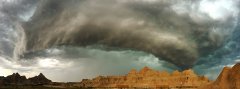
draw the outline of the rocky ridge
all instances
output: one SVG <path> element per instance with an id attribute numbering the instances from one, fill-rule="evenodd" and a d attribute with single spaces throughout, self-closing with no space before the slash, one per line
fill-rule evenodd
<path id="1" fill-rule="evenodd" d="M 224 67 L 222 71 L 216 80 L 212 83 L 208 85 L 202 87 L 199 89 L 240 89 L 240 63 L 237 63 L 237 64 L 232 67 L 233 68 L 228 67 Z"/>
<path id="2" fill-rule="evenodd" d="M 87 88 L 100 88 L 98 87 L 105 88 L 197 88 L 200 86 L 208 84 L 210 82 L 207 78 L 203 76 L 199 76 L 194 73 L 191 69 L 180 72 L 179 71 L 175 71 L 171 74 L 167 73 L 169 72 L 161 71 L 156 71 L 151 69 L 147 67 L 142 68 L 139 72 L 134 69 L 130 71 L 127 75 L 123 76 L 99 76 L 90 80 L 91 79 L 83 79 L 80 83 L 80 87 Z"/>
<path id="3" fill-rule="evenodd" d="M 193 70 L 189 69 L 181 72 L 177 71 L 177 70 L 171 73 L 169 73 L 165 71 L 156 71 L 151 69 L 147 67 L 145 67 L 139 71 L 138 71 L 134 69 L 132 70 L 127 74 L 123 76 L 99 76 L 95 78 L 91 79 L 84 79 L 80 82 L 52 82 L 48 79 L 41 73 L 37 76 L 28 79 L 24 76 L 22 76 L 17 73 L 13 73 L 13 74 L 6 77 L 2 76 L 0 76 L 0 89 L 2 85 L 3 86 L 12 86 L 31 85 L 29 86 L 36 85 L 44 85 L 44 87 L 59 88 L 67 89 L 70 88 L 77 88 L 75 87 L 82 88 L 117 88 L 115 89 L 124 88 L 149 88 L 154 89 L 152 88 L 163 89 L 216 89 L 240 89 L 240 63 L 235 64 L 232 68 L 228 67 L 224 67 L 222 71 L 216 80 L 212 82 L 210 81 L 205 77 L 196 75 Z"/>
<path id="4" fill-rule="evenodd" d="M 52 81 L 48 79 L 41 73 L 37 76 L 30 78 L 27 79 L 25 76 L 22 76 L 18 73 L 13 73 L 13 74 L 6 77 L 2 76 L 0 78 L 0 87 L 3 86 L 10 86 L 15 85 L 13 86 L 18 85 L 42 85 L 51 83 Z"/>

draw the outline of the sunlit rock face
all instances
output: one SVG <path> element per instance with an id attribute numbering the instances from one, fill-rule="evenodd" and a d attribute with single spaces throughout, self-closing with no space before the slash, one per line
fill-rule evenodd
<path id="1" fill-rule="evenodd" d="M 182 72 L 180 72 L 176 71 L 171 74 L 167 73 L 169 72 L 160 71 L 156 71 L 151 69 L 147 67 L 144 67 L 143 69 L 138 72 L 135 70 L 131 70 L 127 75 L 123 76 L 100 76 L 95 78 L 91 80 L 87 79 L 83 79 L 80 84 L 80 87 L 85 87 L 85 88 L 89 87 L 98 88 L 181 88 L 179 87 L 186 88 L 196 88 L 198 87 L 209 83 L 209 81 L 206 77 L 197 75 L 191 70 L 186 70 Z"/>
<path id="2" fill-rule="evenodd" d="M 235 65 L 231 68 L 229 67 L 225 67 L 220 74 L 216 80 L 216 81 L 208 85 L 201 88 L 199 89 L 240 89 L 240 63 L 239 63 Z"/>

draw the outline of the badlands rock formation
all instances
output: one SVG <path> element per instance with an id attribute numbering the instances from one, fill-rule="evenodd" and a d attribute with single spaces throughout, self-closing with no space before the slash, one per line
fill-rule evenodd
<path id="1" fill-rule="evenodd" d="M 48 79 L 41 73 L 39 75 L 28 79 L 31 83 L 36 84 L 48 84 L 52 82 L 52 81 Z"/>
<path id="2" fill-rule="evenodd" d="M 238 63 L 231 68 L 227 67 L 224 67 L 224 68 L 216 80 L 216 81 L 206 86 L 201 87 L 200 89 L 240 89 L 240 63 Z"/>
<path id="3" fill-rule="evenodd" d="M 89 88 L 87 87 L 98 88 L 197 88 L 200 86 L 205 85 L 209 83 L 209 81 L 206 77 L 202 76 L 198 76 L 191 70 L 186 70 L 182 72 L 176 71 L 175 71 L 171 74 L 167 73 L 169 72 L 161 71 L 156 71 L 151 69 L 147 67 L 144 67 L 143 69 L 139 71 L 139 72 L 134 69 L 130 71 L 127 75 L 123 76 L 100 76 L 95 78 L 91 80 L 87 79 L 83 79 L 80 84 L 80 87 Z"/>
<path id="4" fill-rule="evenodd" d="M 6 77 L 1 77 L 0 79 L 1 85 L 3 85 L 10 84 L 8 85 L 12 84 L 13 85 L 14 84 L 21 85 L 28 82 L 26 77 L 24 76 L 20 76 L 19 73 L 13 73 L 13 74 Z"/>
<path id="5" fill-rule="evenodd" d="M 41 73 L 37 76 L 30 78 L 27 79 L 25 76 L 21 76 L 17 73 L 13 73 L 13 74 L 6 77 L 2 76 L 0 76 L 0 89 L 1 87 L 1 86 L 5 86 L 20 85 L 40 85 L 47 84 L 51 83 L 51 80 L 48 79 Z"/>

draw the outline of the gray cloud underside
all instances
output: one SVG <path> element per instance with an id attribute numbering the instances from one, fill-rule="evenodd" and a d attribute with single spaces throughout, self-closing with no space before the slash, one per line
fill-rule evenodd
<path id="1" fill-rule="evenodd" d="M 225 38 L 230 32 L 221 29 L 216 32 L 212 30 L 215 27 L 227 28 L 232 26 L 231 23 L 227 24 L 223 22 L 212 20 L 209 16 L 206 20 L 201 20 L 196 17 L 194 19 L 188 14 L 181 15 L 176 13 L 171 7 L 171 2 L 161 1 L 153 3 L 146 3 L 139 1 L 132 1 L 122 2 L 119 0 L 104 0 L 98 1 L 76 0 L 42 0 L 37 9 L 34 15 L 29 22 L 28 22 L 23 26 L 25 30 L 27 38 L 27 52 L 31 52 L 46 49 L 58 45 L 87 46 L 87 45 L 102 44 L 111 47 L 122 48 L 146 52 L 155 55 L 155 56 L 172 63 L 182 68 L 187 68 L 192 67 L 198 58 L 198 57 L 206 54 L 216 49 L 221 46 L 225 39 Z M 234 18 L 230 18 L 226 20 L 231 20 Z M 218 31 L 226 31 L 224 33 Z"/>
<path id="2" fill-rule="evenodd" d="M 159 60 L 154 56 L 153 55 L 142 52 L 128 50 L 114 51 L 106 51 L 98 49 L 95 49 L 95 47 L 91 47 L 89 46 L 85 48 L 77 47 L 65 46 L 67 47 L 58 47 L 36 52 L 33 54 L 28 54 L 25 60 L 29 60 L 26 62 L 21 62 L 20 61 L 21 65 L 37 67 L 37 69 L 32 68 L 31 70 L 21 71 L 19 71 L 24 73 L 29 72 L 41 72 L 45 74 L 51 79 L 55 80 L 56 81 L 79 81 L 84 78 L 90 78 L 101 75 L 122 75 L 126 74 L 129 70 L 134 68 L 139 70 L 145 66 L 148 66 L 157 70 L 166 71 L 172 71 L 178 69 L 177 67 L 170 63 L 163 61 Z M 53 67 L 44 67 L 45 69 L 44 70 L 42 65 L 38 65 L 38 61 L 42 60 L 46 60 L 47 59 L 51 60 L 52 59 L 60 61 Z M 68 67 L 64 64 L 68 64 L 71 63 Z M 48 66 L 52 66 L 50 65 L 45 65 Z M 60 65 L 62 66 L 57 66 Z"/>

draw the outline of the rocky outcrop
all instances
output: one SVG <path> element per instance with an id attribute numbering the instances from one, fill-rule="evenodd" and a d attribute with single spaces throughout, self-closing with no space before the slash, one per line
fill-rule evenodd
<path id="1" fill-rule="evenodd" d="M 4 76 L 0 76 L 0 87 L 3 86 L 3 82 Z"/>
<path id="2" fill-rule="evenodd" d="M 156 71 L 151 69 L 147 67 L 144 67 L 143 69 L 139 71 L 139 72 L 134 69 L 130 71 L 127 75 L 123 76 L 99 76 L 93 79 L 83 79 L 80 84 L 80 87 L 89 88 L 87 87 L 100 88 L 98 87 L 105 88 L 196 88 L 200 86 L 205 85 L 209 83 L 209 81 L 206 77 L 202 76 L 198 76 L 191 70 L 190 69 L 188 70 L 182 71 L 184 72 L 175 71 L 171 74 L 167 73 L 169 72 L 161 71 Z"/>
<path id="3" fill-rule="evenodd" d="M 28 79 L 30 82 L 30 83 L 35 84 L 48 84 L 52 82 L 52 81 L 48 79 L 41 73 L 39 75 Z"/>
<path id="4" fill-rule="evenodd" d="M 13 73 L 13 74 L 6 77 L 2 76 L 1 78 L 0 76 L 0 87 L 2 86 L 6 86 L 11 85 L 9 86 L 14 85 L 36 85 L 43 84 L 47 84 L 51 83 L 51 80 L 47 79 L 41 72 L 39 75 L 28 79 L 24 76 L 22 76 L 18 73 Z"/>
<path id="5" fill-rule="evenodd" d="M 224 67 L 222 71 L 216 80 L 217 81 L 215 81 L 212 83 L 206 86 L 201 87 L 200 89 L 240 89 L 240 63 L 237 63 L 237 64 L 232 67 L 233 68 L 228 67 Z"/>
<path id="6" fill-rule="evenodd" d="M 20 76 L 19 73 L 13 73 L 13 74 L 6 77 L 2 77 L 2 82 L 5 86 L 6 84 L 13 85 L 22 85 L 26 83 L 27 83 L 27 78 L 24 76 Z"/>

